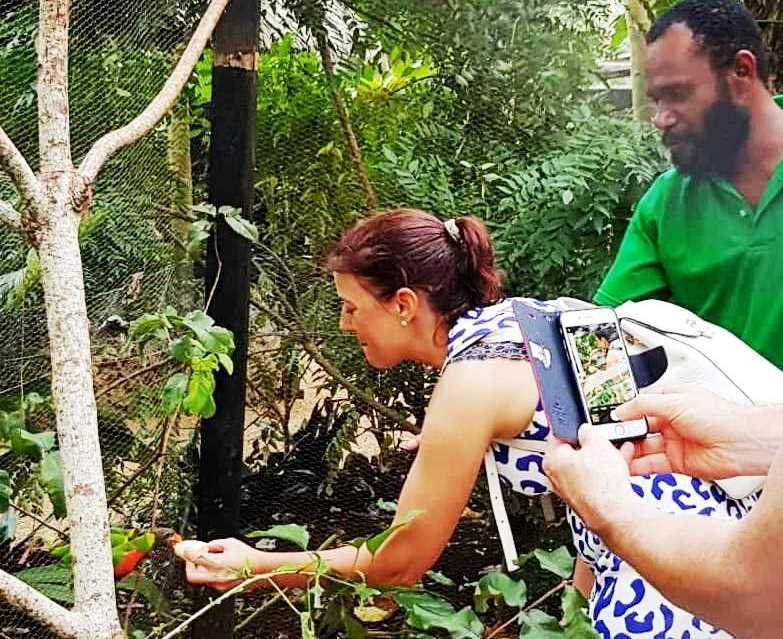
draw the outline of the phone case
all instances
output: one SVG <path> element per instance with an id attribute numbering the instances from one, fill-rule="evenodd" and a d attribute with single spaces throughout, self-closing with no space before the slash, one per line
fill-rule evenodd
<path id="1" fill-rule="evenodd" d="M 558 438 L 576 444 L 579 426 L 587 421 L 581 404 L 560 328 L 559 311 L 545 303 L 537 304 L 532 301 L 513 300 L 512 305 L 516 319 L 521 329 L 538 388 L 540 400 L 552 431 Z"/>

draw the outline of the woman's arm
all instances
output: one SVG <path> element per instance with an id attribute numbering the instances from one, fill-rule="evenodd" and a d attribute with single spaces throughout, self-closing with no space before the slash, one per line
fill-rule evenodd
<path id="1" fill-rule="evenodd" d="M 450 365 L 437 384 L 426 413 L 420 448 L 404 484 L 393 524 L 401 523 L 412 511 L 423 511 L 393 535 L 373 557 L 366 548 L 343 547 L 317 553 L 334 571 L 347 577 L 361 573 L 373 584 L 413 584 L 435 563 L 451 536 L 470 496 L 486 450 L 493 439 L 514 436 L 531 420 L 537 401 L 537 392 L 529 364 L 523 360 L 497 360 L 463 361 Z M 313 562 L 313 553 L 272 553 L 255 550 L 234 539 L 212 543 L 214 549 L 224 548 L 224 552 L 210 552 L 208 556 L 192 557 L 194 561 L 188 568 L 188 579 L 193 583 L 204 583 L 226 587 L 236 582 L 236 573 L 247 559 L 254 573 L 269 572 L 284 564 L 305 564 Z M 275 578 L 282 585 L 299 585 L 307 579 L 302 575 Z"/>

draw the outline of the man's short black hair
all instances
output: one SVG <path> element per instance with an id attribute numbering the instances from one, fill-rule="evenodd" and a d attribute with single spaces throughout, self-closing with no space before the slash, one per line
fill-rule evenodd
<path id="1" fill-rule="evenodd" d="M 681 23 L 688 27 L 692 32 L 696 41 L 709 56 L 714 69 L 726 69 L 733 66 L 737 52 L 741 50 L 747 50 L 754 54 L 757 62 L 757 73 L 761 81 L 766 85 L 768 81 L 769 71 L 768 57 L 759 28 L 750 12 L 741 4 L 733 0 L 684 0 L 659 17 L 654 23 L 647 35 L 648 44 L 655 42 L 674 24 Z"/>

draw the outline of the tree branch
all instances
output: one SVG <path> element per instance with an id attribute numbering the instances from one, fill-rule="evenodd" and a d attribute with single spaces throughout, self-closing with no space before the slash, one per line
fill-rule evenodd
<path id="1" fill-rule="evenodd" d="M 0 223 L 3 223 L 15 229 L 20 229 L 22 228 L 20 215 L 9 202 L 0 200 Z"/>
<path id="2" fill-rule="evenodd" d="M 2 128 L 0 126 L 0 168 L 4 169 L 11 178 L 25 203 L 31 204 L 36 212 L 40 209 L 42 198 L 41 186 L 36 176 L 25 159 Z"/>
<path id="3" fill-rule="evenodd" d="M 53 630 L 60 636 L 69 639 L 78 639 L 85 636 L 86 621 L 82 615 L 64 608 L 16 577 L 0 569 L 0 595 L 11 604 L 25 611 L 29 616 Z"/>
<path id="4" fill-rule="evenodd" d="M 90 184 L 94 181 L 99 170 L 109 157 L 121 149 L 138 140 L 151 130 L 172 107 L 189 78 L 192 71 L 230 0 L 211 0 L 198 26 L 180 59 L 159 93 L 137 117 L 122 127 L 106 134 L 95 143 L 83 160 L 79 168 L 81 174 Z"/>

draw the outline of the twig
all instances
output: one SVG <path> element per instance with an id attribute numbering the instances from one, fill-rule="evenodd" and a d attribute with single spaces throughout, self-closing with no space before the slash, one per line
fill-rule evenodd
<path id="1" fill-rule="evenodd" d="M 43 198 L 40 182 L 23 156 L 2 128 L 0 126 L 0 168 L 4 169 L 12 179 L 23 201 L 29 202 L 32 206 L 35 215 L 41 210 Z"/>
<path id="2" fill-rule="evenodd" d="M 167 422 L 163 430 L 161 443 L 159 451 L 156 455 L 158 462 L 153 493 L 153 499 L 151 512 L 150 527 L 152 529 L 156 528 L 158 516 L 158 507 L 160 488 L 160 483 L 167 450 L 169 435 L 171 431 L 171 426 L 175 425 L 179 416 L 179 409 L 170 418 Z M 125 610 L 123 625 L 124 631 L 127 635 L 132 609 L 138 597 L 138 575 L 134 583 L 134 587 Z"/>
<path id="3" fill-rule="evenodd" d="M 284 596 L 282 592 L 279 592 L 265 602 L 243 621 L 235 627 L 235 631 L 241 630 L 248 625 L 264 611 L 280 600 Z M 338 538 L 338 534 L 332 534 L 318 547 L 316 551 L 324 550 L 334 542 Z"/>
<path id="4" fill-rule="evenodd" d="M 173 423 L 173 420 L 167 420 L 161 435 L 161 442 L 157 452 L 142 466 L 133 473 L 112 495 L 107 501 L 107 506 L 110 506 L 138 477 L 149 469 L 163 454 L 167 445 L 168 436 L 168 432 Z"/>
<path id="5" fill-rule="evenodd" d="M 126 375 L 105 387 L 95 394 L 95 398 L 96 400 L 134 378 L 138 377 L 172 362 L 170 359 L 165 359 Z"/>
<path id="6" fill-rule="evenodd" d="M 316 345 L 311 340 L 302 340 L 301 346 L 320 367 L 351 394 L 395 423 L 403 430 L 416 434 L 420 432 L 419 428 L 406 420 L 404 416 L 397 411 L 379 402 L 345 377 L 320 351 Z"/>
<path id="7" fill-rule="evenodd" d="M 19 506 L 15 503 L 11 502 L 10 504 L 13 508 L 34 521 L 39 524 L 40 527 L 44 527 L 56 533 L 58 536 L 67 541 L 68 537 L 64 531 L 48 523 L 44 520 L 29 512 Z"/>
<path id="8" fill-rule="evenodd" d="M 222 268 L 222 262 L 218 248 L 217 237 L 217 224 L 213 230 L 215 255 L 218 266 L 217 272 L 209 295 L 205 305 L 204 313 L 209 313 L 209 308 L 213 297 L 220 279 Z"/>
<path id="9" fill-rule="evenodd" d="M 561 590 L 571 582 L 568 580 L 564 580 L 527 606 L 489 634 L 485 639 L 491 639 L 497 635 L 503 630 L 517 620 L 524 614 Z"/>
<path id="10" fill-rule="evenodd" d="M 3 200 L 0 200 L 0 222 L 4 223 L 14 229 L 21 230 L 22 226 L 20 215 L 11 204 Z"/>
<path id="11" fill-rule="evenodd" d="M 87 153 L 78 170 L 88 183 L 93 183 L 101 167 L 109 157 L 122 148 L 137 140 L 151 130 L 169 110 L 176 100 L 191 75 L 192 71 L 227 5 L 229 0 L 213 0 L 206 9 L 182 56 L 160 91 L 141 113 L 124 126 L 108 133 L 99 139 Z"/>
<path id="12" fill-rule="evenodd" d="M 288 571 L 276 571 L 260 574 L 250 578 L 242 582 L 233 588 L 227 591 L 196 612 L 181 623 L 169 633 L 165 635 L 162 639 L 171 639 L 180 633 L 197 619 L 204 615 L 212 608 L 220 604 L 227 599 L 241 592 L 259 581 L 268 580 L 273 583 L 273 577 L 291 574 L 297 574 L 302 571 L 297 570 L 292 570 Z"/>

